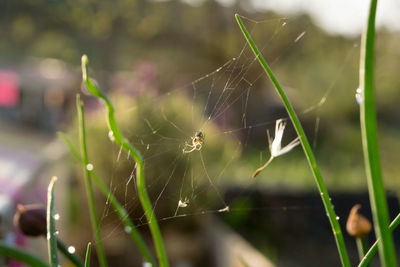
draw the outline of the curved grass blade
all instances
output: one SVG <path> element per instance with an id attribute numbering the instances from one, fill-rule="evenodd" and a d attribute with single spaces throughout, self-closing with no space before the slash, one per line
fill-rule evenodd
<path id="1" fill-rule="evenodd" d="M 144 161 L 139 151 L 124 137 L 120 131 L 114 115 L 114 108 L 110 100 L 93 84 L 88 75 L 88 59 L 86 55 L 82 55 L 82 76 L 87 88 L 91 94 L 101 99 L 105 102 L 107 110 L 107 123 L 116 143 L 126 152 L 130 154 L 134 159 L 137 165 L 136 176 L 137 181 L 136 184 L 140 202 L 145 213 L 155 245 L 160 267 L 170 266 L 169 265 L 158 223 L 151 204 L 146 188 L 144 170 Z"/>
<path id="2" fill-rule="evenodd" d="M 104 197 L 108 198 L 109 202 L 117 213 L 121 221 L 134 242 L 136 243 L 145 261 L 150 262 L 154 266 L 156 266 L 156 263 L 149 249 L 138 231 L 131 220 L 126 210 L 119 202 L 114 195 L 104 183 L 98 176 L 95 171 L 92 171 L 92 176 L 93 180 L 97 185 L 104 196 Z M 75 156 L 76 160 L 84 164 L 84 163 L 78 152 L 76 148 L 72 143 L 63 133 L 59 132 L 58 134 L 66 144 L 70 151 Z"/>
<path id="3" fill-rule="evenodd" d="M 36 256 L 24 251 L 12 246 L 7 245 L 2 242 L 0 242 L 0 254 L 6 257 L 8 257 L 14 259 L 27 265 L 38 267 L 48 267 L 50 266 Z"/>
<path id="4" fill-rule="evenodd" d="M 374 47 L 375 25 L 375 18 L 376 14 L 377 0 L 371 0 L 367 26 L 362 36 L 361 52 L 360 59 L 360 88 L 364 98 L 361 102 L 360 109 L 360 116 L 362 139 L 367 180 L 375 231 L 378 241 L 379 254 L 382 266 L 396 266 L 396 258 L 392 234 L 389 230 L 389 219 L 387 201 L 383 183 L 379 154 L 377 131 L 377 127 L 374 92 Z"/>
<path id="5" fill-rule="evenodd" d="M 336 242 L 339 253 L 341 259 L 342 265 L 348 267 L 350 264 L 344 240 L 343 235 L 334 210 L 326 187 L 319 170 L 314 156 L 301 124 L 293 108 L 280 84 L 267 63 L 258 49 L 244 25 L 239 15 L 237 13 L 235 16 L 244 36 L 251 48 L 262 67 L 274 85 L 278 93 L 281 98 L 291 120 L 298 135 L 306 157 L 316 182 L 323 203 L 329 219 Z"/>
<path id="6" fill-rule="evenodd" d="M 373 257 L 374 257 L 378 250 L 378 248 L 379 238 L 371 247 L 368 251 L 364 256 L 360 263 L 359 263 L 358 267 L 366 267 L 370 262 Z M 398 214 L 394 220 L 391 223 L 389 227 L 389 229 L 392 233 L 400 224 L 400 214 Z"/>
<path id="7" fill-rule="evenodd" d="M 84 113 L 84 109 L 83 104 L 78 93 L 76 99 L 76 103 L 78 115 L 80 141 L 82 160 L 84 164 L 85 182 L 86 193 L 88 198 L 89 210 L 93 231 L 93 234 L 96 242 L 96 246 L 97 254 L 99 261 L 101 267 L 107 267 L 107 263 L 103 245 L 102 243 L 100 231 L 99 222 L 97 214 L 95 207 L 94 192 L 93 194 L 91 169 L 89 165 L 86 144 L 85 126 Z"/>
<path id="8" fill-rule="evenodd" d="M 48 250 L 49 262 L 52 267 L 58 267 L 59 265 L 57 249 L 57 234 L 54 216 L 56 215 L 54 204 L 54 185 L 58 177 L 54 176 L 53 176 L 48 187 L 47 200 L 47 218 L 46 216 L 47 224 L 47 234 Z"/>

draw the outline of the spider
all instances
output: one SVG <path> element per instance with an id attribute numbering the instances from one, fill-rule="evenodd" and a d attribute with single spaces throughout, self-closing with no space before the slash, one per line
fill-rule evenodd
<path id="1" fill-rule="evenodd" d="M 188 206 L 189 202 L 190 201 L 186 198 L 182 201 L 183 200 L 179 200 L 178 205 L 179 208 L 184 208 Z"/>
<path id="2" fill-rule="evenodd" d="M 195 150 L 201 150 L 204 140 L 205 136 L 201 130 L 200 130 L 195 133 L 194 137 L 192 137 L 192 144 L 185 143 L 185 146 L 183 150 L 183 153 L 190 153 L 194 151 Z"/>

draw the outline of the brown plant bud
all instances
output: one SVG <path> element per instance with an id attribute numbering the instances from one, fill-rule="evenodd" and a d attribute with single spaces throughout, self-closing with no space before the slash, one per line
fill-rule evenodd
<path id="1" fill-rule="evenodd" d="M 367 218 L 360 214 L 358 212 L 361 207 L 361 205 L 359 204 L 354 205 L 351 210 L 347 221 L 346 228 L 347 232 L 352 236 L 357 237 L 361 237 L 365 236 L 370 232 L 372 227 L 371 224 Z"/>
<path id="2" fill-rule="evenodd" d="M 24 235 L 29 236 L 35 237 L 37 236 L 46 235 L 47 230 L 46 227 L 46 209 L 43 205 L 37 204 L 33 204 L 25 205 L 17 204 L 17 211 L 14 217 L 14 223 L 15 227 L 19 229 Z"/>

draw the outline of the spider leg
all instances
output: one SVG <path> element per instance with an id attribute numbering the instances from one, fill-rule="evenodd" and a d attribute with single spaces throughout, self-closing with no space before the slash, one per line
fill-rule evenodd
<path id="1" fill-rule="evenodd" d="M 195 149 L 196 151 L 196 146 L 191 145 L 187 144 L 186 145 L 184 149 L 183 148 L 183 153 L 190 153 L 194 151 Z M 192 148 L 190 150 L 186 150 L 186 148 Z"/>

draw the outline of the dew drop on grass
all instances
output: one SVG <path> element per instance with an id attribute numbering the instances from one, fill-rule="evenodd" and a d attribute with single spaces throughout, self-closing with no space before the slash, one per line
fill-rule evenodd
<path id="1" fill-rule="evenodd" d="M 59 231 L 55 231 L 54 234 L 56 237 L 59 233 Z"/>
<path id="2" fill-rule="evenodd" d="M 336 216 L 336 220 L 339 220 L 341 218 L 338 216 Z"/>
<path id="3" fill-rule="evenodd" d="M 76 250 L 74 246 L 70 246 L 68 247 L 68 251 L 70 254 L 74 254 Z"/>
<path id="4" fill-rule="evenodd" d="M 60 219 L 60 215 L 57 213 L 53 216 L 54 218 L 54 220 L 59 220 Z"/>
<path id="5" fill-rule="evenodd" d="M 108 136 L 110 140 L 110 141 L 114 142 L 115 140 L 114 134 L 113 131 L 110 130 L 108 134 Z"/>
<path id="6" fill-rule="evenodd" d="M 321 192 L 320 195 L 323 196 L 323 192 Z"/>
<path id="7" fill-rule="evenodd" d="M 124 231 L 127 233 L 131 233 L 132 230 L 131 227 L 127 226 L 125 226 Z"/>
<path id="8" fill-rule="evenodd" d="M 88 171 L 92 171 L 94 168 L 93 164 L 90 163 L 86 165 L 86 168 Z"/>
<path id="9" fill-rule="evenodd" d="M 356 91 L 355 97 L 358 104 L 362 104 L 363 102 L 363 90 L 361 88 L 357 88 Z"/>

